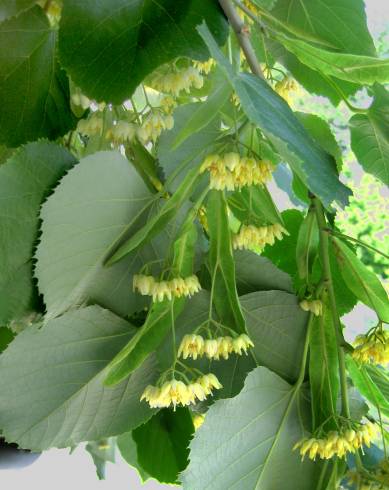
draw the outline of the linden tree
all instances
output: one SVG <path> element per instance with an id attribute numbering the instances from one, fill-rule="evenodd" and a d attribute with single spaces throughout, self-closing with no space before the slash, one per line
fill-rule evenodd
<path id="1" fill-rule="evenodd" d="M 342 172 L 342 152 L 334 135 L 332 121 L 295 109 L 294 94 L 319 95 L 350 112 L 345 153 L 352 151 L 370 179 L 389 185 L 389 60 L 378 56 L 367 26 L 363 0 L 159 0 L 43 0 L 3 1 L 0 10 L 0 352 L 0 434 L 4 441 L 35 452 L 84 444 L 94 459 L 99 477 L 104 478 L 104 465 L 118 453 L 139 472 L 140 479 L 179 484 L 186 490 L 312 490 L 389 488 L 388 428 L 389 412 L 389 305 L 386 290 L 375 272 L 385 269 L 388 253 L 364 242 L 344 215 L 352 194 Z M 359 301 L 375 312 L 376 321 L 351 341 L 342 319 Z M 286 190 L 295 207 L 281 206 L 279 189 Z M 370 103 L 362 107 L 355 96 L 363 91 Z M 379 268 L 363 262 L 365 256 L 378 258 Z"/>

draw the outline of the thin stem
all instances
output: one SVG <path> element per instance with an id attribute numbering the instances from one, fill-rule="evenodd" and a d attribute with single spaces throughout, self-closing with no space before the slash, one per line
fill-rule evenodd
<path id="1" fill-rule="evenodd" d="M 360 240 L 361 239 L 354 238 L 342 233 L 331 229 L 329 229 L 325 230 L 332 234 L 346 239 L 357 243 L 362 246 L 370 249 L 381 255 L 387 259 L 389 260 L 389 255 L 387 255 L 378 249 L 370 245 L 365 242 Z"/>
<path id="2" fill-rule="evenodd" d="M 347 418 L 350 418 L 350 413 L 347 389 L 347 382 L 345 358 L 344 347 L 343 349 L 344 342 L 342 328 L 337 310 L 336 299 L 333 286 L 331 269 L 330 265 L 328 248 L 329 236 L 323 208 L 321 202 L 316 197 L 312 197 L 312 202 L 315 210 L 320 236 L 320 248 L 323 271 L 323 276 L 324 284 L 327 290 L 329 299 L 331 315 L 337 341 L 338 352 L 339 372 L 342 403 L 342 415 Z"/>
<path id="3" fill-rule="evenodd" d="M 238 14 L 231 0 L 218 0 L 233 29 L 238 39 L 240 45 L 244 53 L 251 70 L 254 74 L 263 79 L 264 79 L 264 76 L 249 37 L 249 29 L 241 19 Z"/>
<path id="4" fill-rule="evenodd" d="M 301 386 L 304 380 L 305 374 L 308 355 L 310 337 L 313 323 L 314 315 L 311 311 L 309 315 L 307 326 L 306 336 L 303 350 L 302 359 L 299 375 L 297 381 L 295 385 L 296 391 Z"/>

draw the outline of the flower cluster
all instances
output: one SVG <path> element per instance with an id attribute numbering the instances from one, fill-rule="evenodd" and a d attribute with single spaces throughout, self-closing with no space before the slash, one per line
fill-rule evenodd
<path id="1" fill-rule="evenodd" d="M 334 456 L 342 458 L 348 453 L 354 453 L 364 445 L 370 448 L 371 441 L 378 436 L 379 427 L 373 423 L 369 422 L 356 429 L 350 429 L 339 431 L 332 431 L 322 438 L 305 438 L 297 442 L 293 450 L 300 448 L 300 454 L 304 460 L 306 453 L 310 459 L 315 460 L 317 456 L 322 459 L 329 459 Z"/>
<path id="2" fill-rule="evenodd" d="M 257 160 L 252 157 L 242 157 L 236 152 L 227 153 L 222 156 L 215 154 L 208 155 L 200 166 L 200 174 L 207 170 L 210 174 L 210 188 L 218 190 L 231 190 L 240 189 L 245 186 L 257 185 L 261 185 L 271 179 L 271 172 L 273 168 L 270 162 L 263 160 Z"/>
<path id="3" fill-rule="evenodd" d="M 81 119 L 78 123 L 77 128 L 80 133 L 88 136 L 97 135 L 101 135 L 103 128 L 103 119 L 97 115 L 93 114 L 89 119 Z"/>
<path id="4" fill-rule="evenodd" d="M 319 300 L 310 300 L 304 299 L 300 302 L 300 306 L 304 311 L 311 312 L 316 316 L 320 316 L 322 315 L 323 307 L 322 302 Z"/>
<path id="5" fill-rule="evenodd" d="M 137 127 L 136 125 L 123 120 L 119 120 L 116 125 L 109 129 L 106 134 L 106 138 L 111 140 L 116 143 L 120 144 L 133 141 L 137 131 Z"/>
<path id="6" fill-rule="evenodd" d="M 183 296 L 189 297 L 201 290 L 201 287 L 198 278 L 194 275 L 183 278 L 179 277 L 166 281 L 158 281 L 152 276 L 140 274 L 133 276 L 133 286 L 134 290 L 138 290 L 143 295 L 153 296 L 153 301 L 160 302 L 166 299 L 170 300 L 174 297 L 179 298 Z"/>
<path id="7" fill-rule="evenodd" d="M 164 129 L 169 130 L 173 128 L 174 124 L 174 120 L 172 114 L 164 115 L 160 113 L 156 112 L 149 115 L 142 124 L 140 128 L 137 129 L 137 136 L 142 143 L 147 144 L 151 139 L 154 143 Z"/>
<path id="8" fill-rule="evenodd" d="M 196 399 L 203 401 L 207 396 L 212 394 L 213 389 L 220 389 L 222 386 L 216 376 L 212 372 L 200 377 L 193 382 L 188 384 L 174 379 L 163 383 L 161 387 L 150 385 L 146 387 L 141 397 L 141 400 L 146 400 L 149 404 L 151 408 L 165 408 L 171 406 L 175 409 L 177 405 L 185 406 L 196 403 Z"/>
<path id="9" fill-rule="evenodd" d="M 233 235 L 232 239 L 233 249 L 261 249 L 268 244 L 273 245 L 276 239 L 280 240 L 283 238 L 283 234 L 289 234 L 280 224 L 273 224 L 271 225 L 257 227 L 253 225 L 242 225 L 238 233 Z"/>
<path id="10" fill-rule="evenodd" d="M 219 360 L 221 356 L 224 359 L 228 359 L 230 354 L 235 353 L 241 356 L 243 351 L 247 354 L 247 349 L 254 346 L 253 342 L 251 340 L 246 334 L 242 334 L 235 338 L 228 336 L 219 337 L 215 339 L 204 339 L 201 335 L 193 334 L 184 335 L 178 350 L 178 357 L 182 356 L 184 360 L 191 356 L 195 360 L 199 357 L 205 356 L 210 359 L 214 359 Z"/>
<path id="11" fill-rule="evenodd" d="M 294 79 L 288 78 L 290 77 L 285 77 L 282 81 L 278 81 L 275 86 L 275 91 L 290 105 L 292 101 L 291 94 L 297 90 L 297 85 Z"/>
<path id="12" fill-rule="evenodd" d="M 200 73 L 209 74 L 212 69 L 216 64 L 215 60 L 212 58 L 210 58 L 205 62 L 194 61 L 193 64 L 194 66 Z"/>
<path id="13" fill-rule="evenodd" d="M 188 93 L 192 87 L 199 89 L 202 88 L 204 82 L 203 78 L 199 72 L 200 71 L 193 66 L 175 71 L 166 73 L 158 72 L 154 74 L 149 83 L 151 87 L 160 92 L 174 94 L 172 95 L 178 96 L 182 90 Z"/>
<path id="14" fill-rule="evenodd" d="M 369 335 L 357 335 L 354 345 L 354 350 L 351 356 L 357 361 L 363 363 L 372 363 L 386 365 L 389 361 L 389 331 L 378 329 Z"/>
<path id="15" fill-rule="evenodd" d="M 171 114 L 173 110 L 177 105 L 177 103 L 173 97 L 168 95 L 163 97 L 160 102 L 160 105 L 165 113 L 167 114 Z"/>
<path id="16" fill-rule="evenodd" d="M 360 490 L 387 490 L 389 487 L 389 459 L 383 459 L 378 466 L 368 471 L 364 468 L 363 473 L 356 470 L 352 470 L 347 473 L 347 477 L 349 482 L 355 486 Z"/>

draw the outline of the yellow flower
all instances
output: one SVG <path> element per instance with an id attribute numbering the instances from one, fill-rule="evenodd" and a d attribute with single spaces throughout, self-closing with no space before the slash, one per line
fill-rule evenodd
<path id="1" fill-rule="evenodd" d="M 297 92 L 298 88 L 298 86 L 295 80 L 288 77 L 285 77 L 282 81 L 278 81 L 275 86 L 275 90 L 290 106 L 291 104 L 293 99 L 292 98 L 293 92 Z"/>
<path id="2" fill-rule="evenodd" d="M 322 308 L 323 310 L 322 302 L 319 300 L 311 300 L 303 299 L 299 304 L 301 308 L 305 311 L 311 311 L 315 316 L 319 316 L 322 315 Z"/>
<path id="3" fill-rule="evenodd" d="M 255 250 L 264 248 L 268 244 L 273 245 L 276 239 L 282 240 L 284 234 L 289 234 L 279 223 L 271 225 L 257 227 L 253 225 L 241 225 L 238 233 L 233 235 L 232 240 L 233 249 L 244 249 Z"/>
<path id="4" fill-rule="evenodd" d="M 206 339 L 204 345 L 204 352 L 206 356 L 210 359 L 214 358 L 217 354 L 218 350 L 218 343 L 216 339 Z"/>
<path id="5" fill-rule="evenodd" d="M 211 58 L 205 62 L 193 61 L 193 64 L 196 69 L 201 73 L 208 74 L 211 70 L 216 64 L 215 60 L 212 58 Z"/>
<path id="6" fill-rule="evenodd" d="M 166 299 L 171 300 L 172 296 L 172 292 L 167 281 L 162 281 L 160 282 L 155 282 L 154 287 L 152 293 L 153 301 L 156 302 L 160 302 L 165 300 Z"/>
<path id="7" fill-rule="evenodd" d="M 199 429 L 204 422 L 205 418 L 205 415 L 196 413 L 193 417 L 193 424 L 196 431 Z"/>
<path id="8" fill-rule="evenodd" d="M 201 286 L 198 280 L 197 276 L 193 275 L 186 278 L 175 278 L 169 281 L 156 281 L 153 277 L 140 274 L 141 275 L 134 275 L 133 284 L 134 290 L 138 290 L 142 295 L 148 295 L 153 297 L 153 301 L 160 302 L 166 299 L 170 300 L 174 297 L 188 296 L 189 297 L 201 290 Z"/>
<path id="9" fill-rule="evenodd" d="M 79 132 L 88 136 L 97 135 L 101 135 L 103 128 L 103 118 L 93 115 L 88 119 L 81 119 L 78 123 L 77 128 Z"/>
<path id="10" fill-rule="evenodd" d="M 181 91 L 189 92 L 192 87 L 199 89 L 203 87 L 203 78 L 195 67 L 191 66 L 174 72 L 169 71 L 162 74 L 162 70 L 158 70 L 153 76 L 150 81 L 150 85 L 156 90 L 160 92 L 169 93 L 178 96 Z"/>
<path id="11" fill-rule="evenodd" d="M 213 389 L 221 389 L 222 387 L 221 383 L 219 381 L 216 376 L 212 373 L 207 373 L 209 374 L 204 375 L 197 380 L 197 381 L 203 388 L 206 394 L 206 395 L 211 394 Z"/>
<path id="12" fill-rule="evenodd" d="M 230 355 L 233 351 L 233 341 L 232 337 L 228 336 L 223 336 L 225 337 L 221 337 L 217 338 L 217 351 L 216 355 L 218 360 L 220 356 L 226 360 L 229 358 L 229 353 Z"/>
<path id="13" fill-rule="evenodd" d="M 127 141 L 130 142 L 134 139 L 137 129 L 135 125 L 130 123 L 126 121 L 118 121 L 116 125 L 114 126 L 107 132 L 106 137 L 108 139 L 112 139 L 116 143 L 123 143 Z"/>
<path id="14" fill-rule="evenodd" d="M 196 360 L 198 356 L 202 356 L 204 352 L 204 346 L 205 342 L 202 336 L 194 334 L 190 334 L 184 336 L 179 347 L 178 352 L 178 357 L 182 356 L 184 360 L 190 357 Z"/>
<path id="15" fill-rule="evenodd" d="M 139 291 L 141 295 L 152 295 L 154 290 L 155 280 L 153 276 L 148 276 L 141 274 L 137 275 L 133 275 L 133 287 L 134 291 L 137 290 Z"/>
<path id="16" fill-rule="evenodd" d="M 245 334 L 240 334 L 237 338 L 233 339 L 232 344 L 232 350 L 239 355 L 242 355 L 242 351 L 244 351 L 247 356 L 247 349 L 254 346 L 254 345 L 250 338 Z"/>
<path id="17" fill-rule="evenodd" d="M 161 100 L 160 104 L 163 109 L 165 113 L 170 114 L 175 107 L 177 106 L 177 102 L 175 100 L 172 96 L 164 96 Z"/>
<path id="18" fill-rule="evenodd" d="M 354 343 L 354 350 L 351 356 L 357 361 L 363 363 L 373 363 L 385 365 L 389 362 L 389 334 L 388 330 L 377 329 L 372 333 L 366 336 L 365 334 L 357 336 Z"/>

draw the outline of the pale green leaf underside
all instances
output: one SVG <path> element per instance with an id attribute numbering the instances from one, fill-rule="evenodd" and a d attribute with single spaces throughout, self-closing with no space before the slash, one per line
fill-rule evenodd
<path id="1" fill-rule="evenodd" d="M 275 374 L 263 367 L 258 367 L 247 376 L 243 390 L 235 398 L 217 401 L 208 412 L 204 423 L 196 433 L 190 445 L 191 453 L 189 466 L 182 475 L 183 486 L 188 490 L 220 490 L 224 489 L 271 490 L 291 490 L 291 482 L 294 488 L 301 490 L 311 490 L 316 487 L 320 464 L 306 461 L 302 462 L 298 454 L 292 452 L 293 444 L 303 436 L 304 421 L 309 417 L 309 408 L 299 392 Z"/>
<path id="2" fill-rule="evenodd" d="M 39 212 L 41 203 L 64 173 L 75 163 L 73 156 L 63 148 L 51 143 L 43 142 L 29 144 L 19 149 L 5 164 L 0 166 L 0 278 L 0 322 L 5 324 L 11 320 L 16 319 L 31 309 L 34 290 L 31 259 L 33 252 L 33 247 L 38 234 L 39 220 Z"/>
<path id="3" fill-rule="evenodd" d="M 35 273 L 48 310 L 48 318 L 58 315 L 70 308 L 88 302 L 95 302 L 121 315 L 125 315 L 140 309 L 146 304 L 144 298 L 132 292 L 132 277 L 147 260 L 154 260 L 159 257 L 152 245 L 130 255 L 110 268 L 102 265 L 108 253 L 120 237 L 129 229 L 131 224 L 151 202 L 152 197 L 146 186 L 128 161 L 115 151 L 96 153 L 85 158 L 61 181 L 55 192 L 42 207 L 42 236 L 36 254 L 37 261 Z M 165 249 L 167 240 L 163 240 L 163 253 Z"/>
<path id="4" fill-rule="evenodd" d="M 146 404 L 140 404 L 139 399 L 144 387 L 155 379 L 154 362 L 152 358 L 129 378 L 113 388 L 104 387 L 105 368 L 109 362 L 134 333 L 135 329 L 122 319 L 96 305 L 70 312 L 57 319 L 50 321 L 43 329 L 33 326 L 23 331 L 0 357 L 0 425 L 7 440 L 18 443 L 22 447 L 37 451 L 53 447 L 67 447 L 86 440 L 96 440 L 129 431 L 147 420 L 152 413 Z"/>

